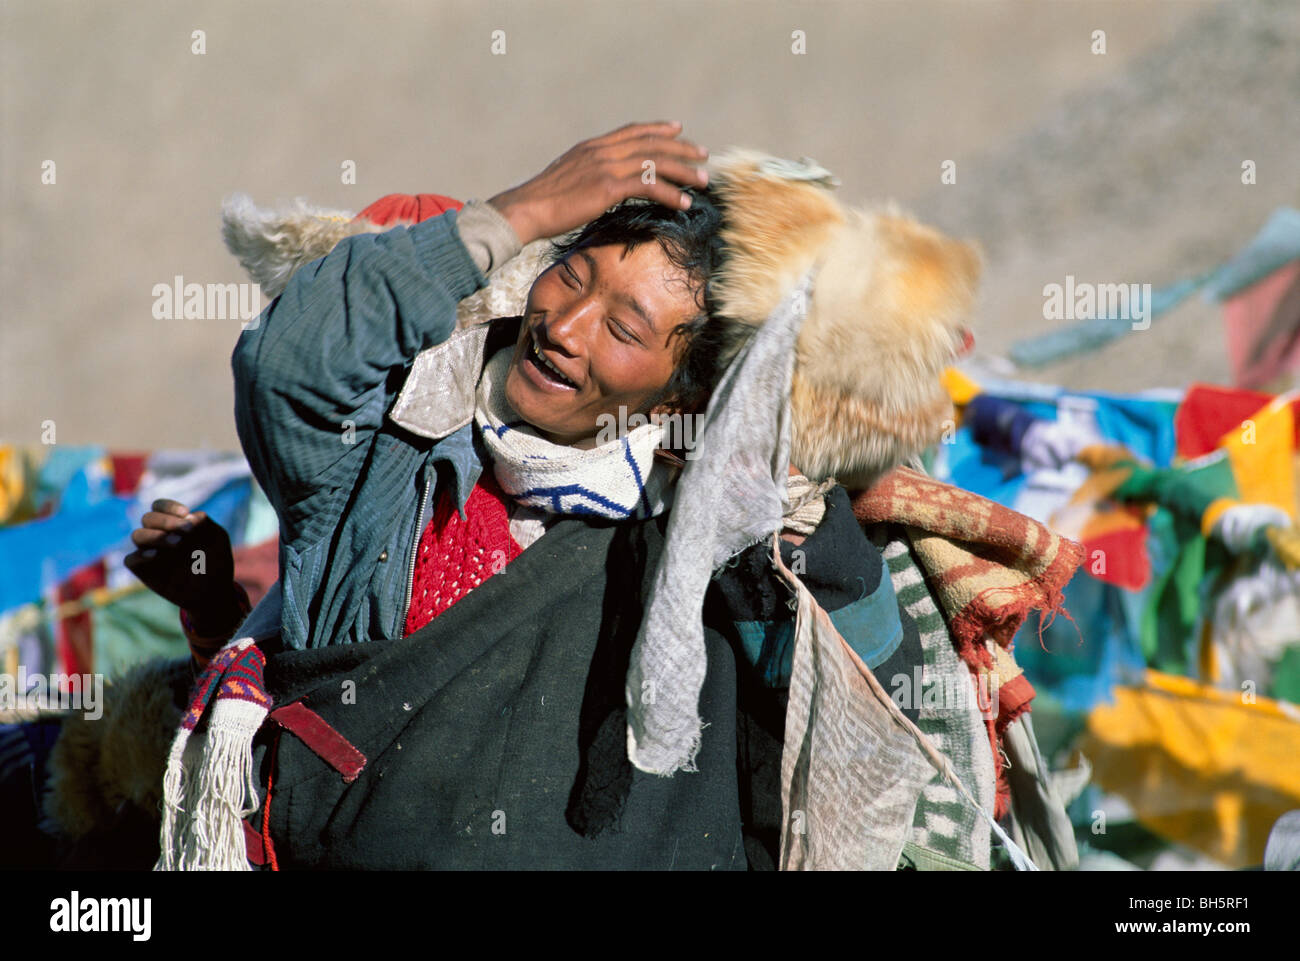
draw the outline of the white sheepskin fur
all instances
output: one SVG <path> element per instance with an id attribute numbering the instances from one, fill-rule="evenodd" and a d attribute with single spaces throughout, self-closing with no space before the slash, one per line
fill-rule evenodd
<path id="1" fill-rule="evenodd" d="M 269 300 L 281 294 L 295 270 L 330 253 L 338 243 L 349 236 L 387 231 L 395 227 L 409 225 L 413 221 L 397 221 L 382 227 L 346 211 L 317 207 L 300 198 L 289 205 L 276 208 L 258 208 L 246 194 L 236 194 L 224 201 L 222 212 L 222 234 L 226 246 Z M 462 327 L 523 313 L 529 289 L 545 266 L 544 258 L 550 241 L 543 239 L 531 242 L 491 276 L 489 285 L 459 303 L 457 323 Z"/>
<path id="2" fill-rule="evenodd" d="M 339 241 L 348 236 L 374 230 L 366 221 L 356 221 L 352 212 L 317 207 L 300 198 L 280 209 L 260 209 L 246 194 L 234 194 L 222 204 L 222 234 L 226 247 L 237 259 L 267 299 L 273 299 L 283 291 L 289 279 L 298 268 L 329 253 Z"/>

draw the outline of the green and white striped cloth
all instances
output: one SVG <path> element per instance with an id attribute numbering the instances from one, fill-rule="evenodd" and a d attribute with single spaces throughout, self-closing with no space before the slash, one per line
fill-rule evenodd
<path id="1" fill-rule="evenodd" d="M 865 527 L 868 537 L 884 556 L 901 609 L 917 624 L 923 651 L 921 682 L 921 695 L 918 727 L 951 762 L 956 773 L 984 810 L 993 810 L 995 785 L 992 758 L 986 729 L 970 673 L 954 649 L 946 621 L 936 604 L 902 525 L 878 524 Z M 991 840 L 989 823 L 937 773 L 918 798 L 911 837 L 904 851 L 904 862 L 918 869 L 963 868 L 990 869 Z"/>

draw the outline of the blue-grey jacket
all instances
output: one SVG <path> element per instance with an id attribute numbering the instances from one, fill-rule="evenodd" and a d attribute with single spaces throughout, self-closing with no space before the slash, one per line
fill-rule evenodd
<path id="1" fill-rule="evenodd" d="M 281 606 L 280 630 L 285 647 L 298 649 L 402 636 L 408 603 L 415 550 L 438 483 L 451 483 L 462 508 L 482 469 L 472 436 L 472 393 L 441 413 L 454 416 L 417 434 L 421 410 L 428 421 L 429 404 L 409 403 L 406 428 L 390 417 L 415 356 L 454 335 L 457 303 L 488 283 L 458 235 L 456 210 L 412 226 L 346 238 L 327 256 L 297 270 L 279 296 L 241 336 L 232 356 L 237 431 L 253 472 L 280 517 L 280 586 L 249 619 Z M 448 348 L 461 359 L 481 348 L 481 335 L 462 333 Z"/>

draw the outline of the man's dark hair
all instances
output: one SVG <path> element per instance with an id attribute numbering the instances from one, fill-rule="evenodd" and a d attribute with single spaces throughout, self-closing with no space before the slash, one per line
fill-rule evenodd
<path id="1" fill-rule="evenodd" d="M 684 188 L 693 201 L 687 210 L 674 209 L 638 197 L 626 200 L 574 232 L 552 241 L 547 262 L 548 267 L 581 248 L 621 244 L 628 253 L 642 243 L 657 241 L 670 263 L 685 272 L 695 288 L 695 299 L 700 312 L 689 321 L 675 326 L 668 339 L 680 339 L 673 375 L 649 406 L 666 405 L 679 414 L 702 412 L 727 363 L 749 330 L 716 315 L 711 280 L 726 257 L 720 234 L 723 213 L 708 189 Z"/>

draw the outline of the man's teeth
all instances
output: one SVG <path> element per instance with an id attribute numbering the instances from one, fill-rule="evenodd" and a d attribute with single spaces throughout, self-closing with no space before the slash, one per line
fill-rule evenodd
<path id="1" fill-rule="evenodd" d="M 576 388 L 576 384 L 567 377 L 542 355 L 534 339 L 532 346 L 534 354 L 540 363 L 555 375 L 556 379 L 569 386 Z"/>

